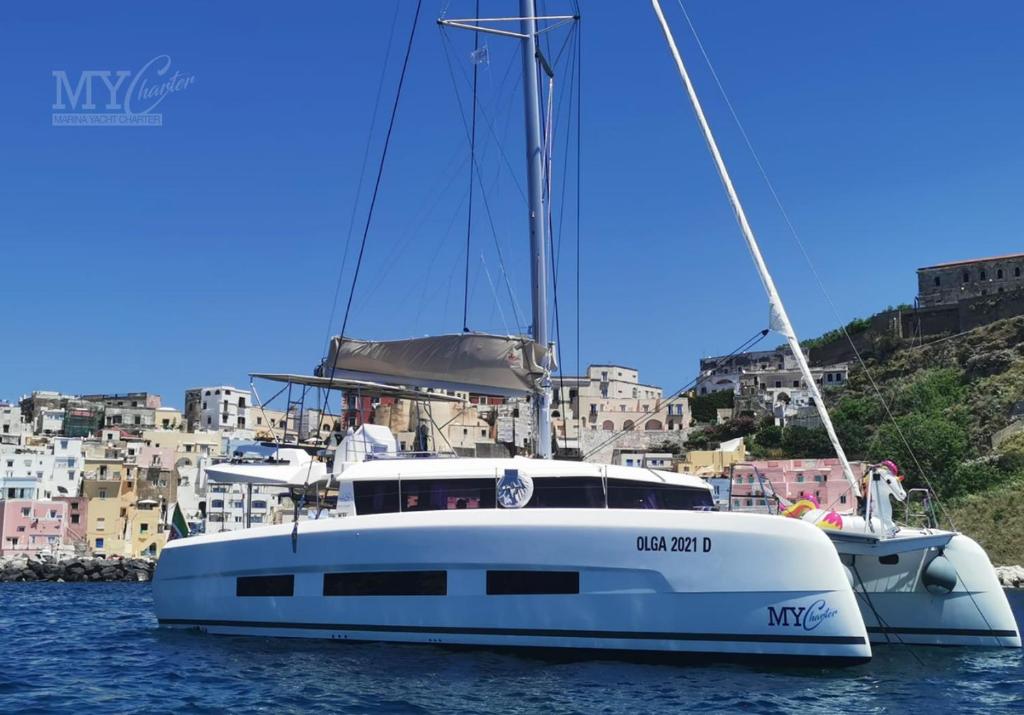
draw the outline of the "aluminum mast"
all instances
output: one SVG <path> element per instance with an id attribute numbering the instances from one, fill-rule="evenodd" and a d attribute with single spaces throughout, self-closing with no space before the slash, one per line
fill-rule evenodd
<path id="1" fill-rule="evenodd" d="M 549 347 L 549 334 L 547 322 L 547 279 L 545 229 L 543 158 L 541 135 L 540 99 L 537 72 L 536 26 L 534 0 L 520 0 L 520 21 L 522 50 L 529 212 L 531 284 L 532 292 L 532 339 L 543 348 Z M 535 451 L 538 456 L 549 459 L 552 455 L 552 437 L 550 407 L 551 393 L 550 372 L 548 368 L 537 392 L 535 405 L 536 439 Z"/>
<path id="2" fill-rule="evenodd" d="M 670 49 L 734 211 L 745 240 L 769 299 L 770 313 L 770 328 L 782 334 L 786 339 L 810 392 L 816 408 L 839 460 L 845 477 L 850 484 L 855 496 L 861 496 L 860 486 L 853 473 L 848 460 L 835 432 L 833 425 L 796 335 L 763 257 L 708 123 L 669 26 L 662 11 L 659 0 L 652 0 L 652 4 Z"/>

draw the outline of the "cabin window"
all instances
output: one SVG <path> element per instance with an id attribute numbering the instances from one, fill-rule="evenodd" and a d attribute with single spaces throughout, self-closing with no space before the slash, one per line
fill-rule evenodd
<path id="1" fill-rule="evenodd" d="M 711 509 L 714 505 L 711 494 L 707 489 L 650 482 L 640 482 L 616 479 L 608 479 L 608 508 L 680 510 Z"/>
<path id="2" fill-rule="evenodd" d="M 422 511 L 437 510 L 491 508 L 495 508 L 496 482 L 492 477 L 480 479 L 428 479 L 404 480 L 401 484 L 401 499 L 402 511 Z"/>
<path id="3" fill-rule="evenodd" d="M 369 514 L 400 512 L 399 487 L 397 480 L 371 480 L 363 481 L 356 480 L 353 485 L 356 510 L 357 514 Z"/>
<path id="4" fill-rule="evenodd" d="M 605 508 L 605 499 L 603 486 L 601 477 L 547 477 L 533 479 L 534 489 L 532 497 L 526 506 L 528 508 Z"/>
<path id="5" fill-rule="evenodd" d="M 487 571 L 487 595 L 526 595 L 579 594 L 579 573 L 575 571 Z"/>
<path id="6" fill-rule="evenodd" d="M 409 571 L 407 572 L 369 572 L 325 573 L 323 579 L 323 596 L 400 596 L 447 595 L 447 571 Z"/>
<path id="7" fill-rule="evenodd" d="M 280 574 L 278 575 L 237 577 L 236 582 L 236 596 L 241 597 L 290 597 L 294 595 L 294 574 Z"/>

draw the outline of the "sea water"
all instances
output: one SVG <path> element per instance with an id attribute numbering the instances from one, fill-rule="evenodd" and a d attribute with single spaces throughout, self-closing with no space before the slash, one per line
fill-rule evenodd
<path id="1" fill-rule="evenodd" d="M 149 584 L 83 584 L 19 583 L 0 586 L 0 713 L 96 712 L 185 713 L 257 712 L 428 713 L 616 713 L 681 712 L 814 713 L 819 712 L 1024 713 L 1024 653 L 1020 650 L 879 646 L 871 663 L 850 668 L 766 667 L 715 664 L 680 666 L 639 664 L 615 660 L 556 661 L 483 650 L 448 650 L 440 647 L 214 636 L 157 629 Z M 1024 620 L 1024 591 L 1009 592 L 1018 621 Z"/>

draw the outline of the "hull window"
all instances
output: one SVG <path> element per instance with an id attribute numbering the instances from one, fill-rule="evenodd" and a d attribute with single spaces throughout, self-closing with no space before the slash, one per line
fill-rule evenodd
<path id="1" fill-rule="evenodd" d="M 579 573 L 574 571 L 487 571 L 487 595 L 526 595 L 579 594 Z"/>
<path id="2" fill-rule="evenodd" d="M 533 494 L 525 508 L 605 508 L 605 500 L 603 484 L 601 477 L 547 477 L 533 479 Z"/>
<path id="3" fill-rule="evenodd" d="M 400 512 L 399 485 L 397 480 L 372 480 L 362 481 L 356 480 L 353 485 L 356 510 L 359 515 L 386 513 Z"/>
<path id="4" fill-rule="evenodd" d="M 608 479 L 608 507 L 621 509 L 699 510 L 713 508 L 713 500 L 708 490 L 691 487 L 652 483 L 642 483 L 626 480 Z"/>
<path id="5" fill-rule="evenodd" d="M 294 574 L 282 575 L 238 577 L 236 581 L 236 596 L 241 597 L 292 597 L 294 592 Z"/>
<path id="6" fill-rule="evenodd" d="M 496 499 L 496 482 L 492 477 L 481 479 L 427 479 L 405 480 L 401 482 L 401 503 L 403 512 L 457 509 L 495 508 Z"/>
<path id="7" fill-rule="evenodd" d="M 404 596 L 447 595 L 447 571 L 410 571 L 408 572 L 365 572 L 331 573 L 323 574 L 323 596 Z"/>

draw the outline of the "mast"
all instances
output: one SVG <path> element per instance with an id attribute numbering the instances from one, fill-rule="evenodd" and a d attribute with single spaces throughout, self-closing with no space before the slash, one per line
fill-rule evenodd
<path id="1" fill-rule="evenodd" d="M 549 345 L 549 334 L 547 322 L 547 276 L 545 238 L 545 214 L 543 204 L 544 175 L 541 130 L 540 98 L 537 72 L 536 22 L 534 0 L 520 0 L 520 22 L 522 50 L 529 213 L 531 283 L 532 293 L 532 339 L 546 351 Z M 550 358 L 546 358 L 545 373 L 536 396 L 535 412 L 536 438 L 535 453 L 542 458 L 550 458 L 552 450 L 550 404 L 551 397 Z"/>
<path id="2" fill-rule="evenodd" d="M 652 0 L 653 7 L 663 31 L 709 148 L 733 208 L 742 233 L 768 297 L 770 309 L 770 328 L 782 334 L 786 339 L 810 392 L 816 408 L 836 453 L 845 477 L 849 483 L 855 496 L 861 496 L 861 490 L 840 442 L 788 316 L 763 257 L 708 123 L 671 31 L 660 6 L 659 0 Z"/>

